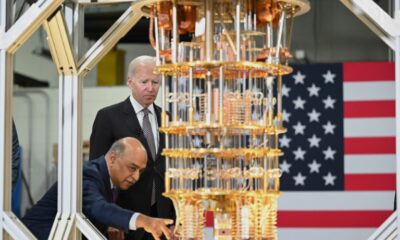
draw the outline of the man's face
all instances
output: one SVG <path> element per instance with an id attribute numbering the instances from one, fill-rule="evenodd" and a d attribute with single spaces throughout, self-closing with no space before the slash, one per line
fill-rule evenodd
<path id="1" fill-rule="evenodd" d="M 144 170 L 146 166 L 147 161 L 147 157 L 144 151 L 139 153 L 137 151 L 135 152 L 128 148 L 122 154 L 118 154 L 114 152 L 110 152 L 110 177 L 114 185 L 120 189 L 125 190 L 129 188 L 139 180 L 141 174 Z"/>
<path id="2" fill-rule="evenodd" d="M 155 100 L 157 96 L 160 85 L 160 79 L 159 75 L 153 73 L 154 65 L 141 65 L 136 68 L 136 73 L 132 76 L 128 76 L 128 85 L 132 92 L 132 94 L 136 101 L 144 107 L 147 107 L 152 104 Z"/>

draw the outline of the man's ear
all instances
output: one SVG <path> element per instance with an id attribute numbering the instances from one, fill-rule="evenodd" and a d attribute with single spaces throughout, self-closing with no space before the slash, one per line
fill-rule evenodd
<path id="1" fill-rule="evenodd" d="M 110 154 L 110 161 L 113 165 L 115 162 L 117 157 L 115 152 L 112 151 Z"/>
<path id="2" fill-rule="evenodd" d="M 131 89 L 132 88 L 133 78 L 128 76 L 127 82 L 127 86 Z"/>

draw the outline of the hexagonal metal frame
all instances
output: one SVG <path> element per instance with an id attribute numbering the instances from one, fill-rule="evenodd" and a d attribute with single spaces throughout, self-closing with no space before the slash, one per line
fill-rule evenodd
<path id="1" fill-rule="evenodd" d="M 59 172 L 58 176 L 59 192 L 58 213 L 49 239 L 79 239 L 78 228 L 88 239 L 105 239 L 93 226 L 81 212 L 81 152 L 81 132 L 82 82 L 84 77 L 118 41 L 122 37 L 132 28 L 142 16 L 134 6 L 135 0 L 76 0 L 66 3 L 62 0 L 39 0 L 30 7 L 15 23 L 11 25 L 11 0 L 0 0 L 0 125 L 0 158 L 0 173 L 2 177 L 0 181 L 0 212 L 2 216 L 0 223 L 0 240 L 11 237 L 15 239 L 34 239 L 33 236 L 11 211 L 11 144 L 13 73 L 13 56 L 16 52 L 35 31 L 43 24 L 47 30 L 51 52 L 58 71 L 60 83 L 59 114 Z M 371 0 L 340 0 L 390 47 L 395 51 L 396 71 L 396 102 L 400 101 L 400 3 L 395 0 L 395 19 L 388 16 Z M 80 61 L 76 61 L 79 40 L 82 36 L 81 22 L 82 18 L 81 5 L 118 3 L 119 2 L 132 2 L 131 6 L 83 57 Z M 400 104 L 396 104 L 396 127 L 400 130 Z M 400 179 L 400 154 L 397 154 L 397 183 Z M 65 7 L 65 19 L 59 8 L 62 5 L 73 4 L 72 8 Z M 400 222 L 392 216 L 390 223 L 400 227 Z M 400 138 L 396 138 L 396 147 L 400 150 Z M 375 234 L 369 239 L 377 239 L 383 235 Z M 397 184 L 397 194 L 400 194 L 400 184 Z M 68 38 L 73 35 L 72 41 Z"/>
<path id="2" fill-rule="evenodd" d="M 80 232 L 90 239 L 106 239 L 103 235 L 98 231 L 82 213 L 81 201 L 82 167 L 81 140 L 82 82 L 85 76 L 117 43 L 143 16 L 134 8 L 134 1 L 124 13 L 78 62 L 76 57 L 80 55 L 79 48 L 79 43 L 83 36 L 83 30 L 82 26 L 83 16 L 82 5 L 77 1 L 69 2 L 61 0 L 40 0 L 33 4 L 14 24 L 10 24 L 11 1 L 0 0 L 0 111 L 3 115 L 0 119 L 0 136 L 4 136 L 0 141 L 0 171 L 3 176 L 0 183 L 0 212 L 3 216 L 0 225 L 0 239 L 7 239 L 11 237 L 15 239 L 34 239 L 33 235 L 11 211 L 11 139 L 13 76 L 13 55 L 42 24 L 47 33 L 50 51 L 59 76 L 59 109 L 58 202 L 58 210 L 49 239 L 80 239 Z M 113 1 L 113 3 L 123 2 L 125 1 Z M 62 4 L 64 9 L 59 8 Z"/>

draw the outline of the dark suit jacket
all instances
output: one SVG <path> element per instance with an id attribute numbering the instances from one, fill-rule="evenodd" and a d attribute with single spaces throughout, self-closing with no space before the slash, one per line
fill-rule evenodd
<path id="1" fill-rule="evenodd" d="M 142 143 L 146 150 L 149 157 L 145 171 L 141 175 L 139 181 L 127 191 L 121 191 L 118 197 L 118 203 L 121 207 L 129 209 L 135 212 L 139 212 L 147 215 L 151 215 L 151 197 L 153 178 L 156 185 L 156 196 L 158 217 L 169 218 L 174 219 L 174 210 L 171 201 L 161 195 L 164 190 L 165 159 L 161 156 L 161 152 L 165 145 L 165 139 L 164 134 L 160 133 L 158 149 L 155 161 L 153 160 L 145 137 L 129 98 L 124 101 L 102 109 L 98 112 L 93 125 L 92 133 L 90 139 L 90 154 L 89 159 L 94 159 L 101 155 L 105 154 L 114 142 L 119 139 L 126 137 L 135 137 Z M 154 104 L 158 125 L 161 126 L 161 109 Z M 132 239 L 142 239 L 144 231 L 137 231 Z"/>
<path id="2" fill-rule="evenodd" d="M 57 213 L 57 183 L 55 183 L 47 192 L 26 214 L 22 219 L 22 221 L 26 226 L 33 234 L 37 238 L 40 240 L 47 240 L 50 233 L 53 222 Z"/>
<path id="3" fill-rule="evenodd" d="M 82 192 L 83 200 L 83 212 L 100 231 L 106 236 L 108 226 L 123 230 L 128 233 L 129 229 L 129 222 L 134 212 L 127 209 L 124 209 L 112 202 L 112 195 L 110 178 L 105 160 L 103 156 L 98 159 L 90 162 L 84 167 L 83 176 L 83 188 Z"/>
<path id="4" fill-rule="evenodd" d="M 112 196 L 110 179 L 104 156 L 85 164 L 83 170 L 83 212 L 100 231 L 107 237 L 107 227 L 110 226 L 129 232 L 129 221 L 133 214 L 132 211 L 122 208 L 112 202 Z M 25 224 L 38 239 L 47 239 L 49 234 L 57 212 L 57 183 L 55 183 L 49 190 L 27 213 L 22 220 Z"/>

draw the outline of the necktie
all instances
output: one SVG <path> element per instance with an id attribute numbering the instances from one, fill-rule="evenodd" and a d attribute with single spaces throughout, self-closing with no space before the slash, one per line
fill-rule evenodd
<path id="1" fill-rule="evenodd" d="M 156 151 L 153 133 L 149 119 L 149 110 L 146 108 L 142 110 L 144 115 L 143 118 L 143 120 L 142 129 L 146 139 L 152 155 L 153 161 L 155 161 Z M 156 188 L 154 180 L 153 181 L 152 187 L 151 202 L 151 206 L 153 206 L 156 202 Z"/>
<path id="2" fill-rule="evenodd" d="M 151 152 L 152 157 L 155 162 L 156 151 L 154 138 L 152 128 L 149 119 L 149 110 L 146 108 L 142 110 L 144 115 L 143 118 L 143 124 L 142 129 L 144 133 L 146 139 Z"/>
<path id="3" fill-rule="evenodd" d="M 118 195 L 118 192 L 117 188 L 114 187 L 111 189 L 112 193 L 112 202 L 115 203 L 116 203 Z"/>

